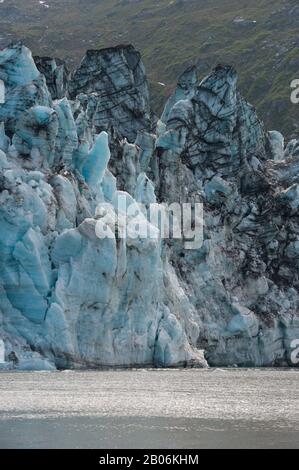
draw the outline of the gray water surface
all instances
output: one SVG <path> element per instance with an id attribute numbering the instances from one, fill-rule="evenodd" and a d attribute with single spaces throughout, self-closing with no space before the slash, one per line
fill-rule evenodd
<path id="1" fill-rule="evenodd" d="M 145 449 L 172 448 L 299 448 L 298 370 L 260 369 L 211 369 L 207 370 L 162 370 L 59 372 L 0 373 L 0 448 L 141 448 Z"/>

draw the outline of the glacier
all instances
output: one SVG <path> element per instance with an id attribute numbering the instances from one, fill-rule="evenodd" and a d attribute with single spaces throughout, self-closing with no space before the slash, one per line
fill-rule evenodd
<path id="1" fill-rule="evenodd" d="M 292 366 L 292 341 L 299 337 L 299 150 L 299 140 L 286 143 L 278 131 L 267 132 L 254 109 L 238 92 L 236 71 L 230 66 L 218 66 L 200 82 L 194 67 L 188 68 L 179 79 L 177 88 L 169 99 L 160 120 L 151 110 L 148 84 L 140 54 L 130 44 L 87 52 L 77 70 L 70 75 L 63 61 L 33 56 L 20 42 L 0 51 L 0 78 L 5 84 L 5 103 L 0 104 L 0 338 L 5 344 L 5 359 L 8 367 L 20 370 L 53 370 L 67 368 L 137 367 Z M 101 237 L 98 229 L 104 209 L 109 204 L 112 219 L 122 211 L 116 203 L 120 195 L 133 204 L 202 202 L 204 209 L 204 243 L 197 250 L 187 250 L 181 240 L 136 237 L 118 238 L 106 220 L 101 229 L 110 237 Z M 148 229 L 149 222 L 145 217 L 142 222 Z"/>

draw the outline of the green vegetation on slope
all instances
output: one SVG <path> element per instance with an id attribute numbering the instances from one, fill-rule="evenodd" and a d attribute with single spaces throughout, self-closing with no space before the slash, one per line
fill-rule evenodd
<path id="1" fill-rule="evenodd" d="M 158 111 L 173 88 L 180 73 L 192 62 L 197 63 L 200 76 L 204 76 L 218 63 L 229 63 L 235 66 L 239 74 L 239 87 L 245 97 L 256 106 L 269 129 L 279 129 L 289 137 L 299 133 L 299 107 L 290 102 L 290 82 L 295 78 L 299 78 L 299 39 L 298 34 L 299 8 L 297 0 L 122 0 L 47 0 L 48 8 L 37 0 L 5 0 L 0 6 L 1 45 L 10 40 L 22 39 L 36 54 L 56 56 L 67 60 L 72 68 L 81 58 L 87 49 L 105 47 L 122 43 L 132 43 L 141 51 L 151 85 L 154 107 Z M 165 87 L 157 82 L 165 83 Z"/>

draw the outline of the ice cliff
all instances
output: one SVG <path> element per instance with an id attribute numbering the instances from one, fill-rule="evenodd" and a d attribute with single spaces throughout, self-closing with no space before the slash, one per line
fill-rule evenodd
<path id="1" fill-rule="evenodd" d="M 237 92 L 237 73 L 229 66 L 219 66 L 206 78 L 199 83 L 194 68 L 190 68 L 182 76 L 159 121 L 151 112 L 147 80 L 139 53 L 131 46 L 120 46 L 99 51 L 89 51 L 70 78 L 62 61 L 48 58 L 34 58 L 26 47 L 16 44 L 0 52 L 0 78 L 5 84 L 5 103 L 0 106 L 0 337 L 4 342 L 7 363 L 18 369 L 49 369 L 74 367 L 129 366 L 156 366 L 160 367 L 222 365 L 257 366 L 291 365 L 292 340 L 299 337 L 299 157 L 299 142 L 286 143 L 279 132 L 267 132 L 252 107 Z M 186 250 L 182 241 L 157 238 L 100 238 L 95 230 L 105 203 L 109 202 L 114 216 L 121 210 L 115 202 L 120 195 L 130 202 L 201 202 L 204 206 L 204 243 L 200 249 Z"/>

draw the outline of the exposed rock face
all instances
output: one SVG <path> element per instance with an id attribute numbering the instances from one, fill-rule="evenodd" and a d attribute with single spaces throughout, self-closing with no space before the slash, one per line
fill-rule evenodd
<path id="1" fill-rule="evenodd" d="M 278 132 L 267 133 L 252 107 L 237 92 L 237 74 L 231 67 L 219 66 L 198 85 L 195 70 L 190 68 L 180 79 L 177 89 L 168 102 L 156 129 L 151 128 L 147 82 L 139 54 L 130 46 L 88 52 L 66 90 L 72 101 L 62 95 L 65 84 L 45 70 L 52 97 L 28 50 L 19 44 L 0 52 L 0 78 L 5 82 L 7 101 L 0 109 L 0 336 L 5 342 L 7 358 L 16 357 L 14 363 L 17 368 L 45 368 L 87 366 L 205 366 L 204 351 L 209 364 L 251 366 L 291 365 L 292 340 L 299 337 L 298 303 L 299 299 L 299 215 L 299 163 L 296 141 L 290 143 L 285 150 L 282 136 Z M 129 232 L 125 240 L 119 236 L 124 223 L 134 219 L 117 203 L 120 196 L 127 204 L 165 202 L 202 202 L 204 206 L 204 243 L 199 249 L 187 250 L 182 240 L 162 241 L 158 227 L 142 215 L 138 223 L 158 236 L 151 238 L 135 237 Z M 118 217 L 117 232 L 112 231 L 114 217 Z"/>

